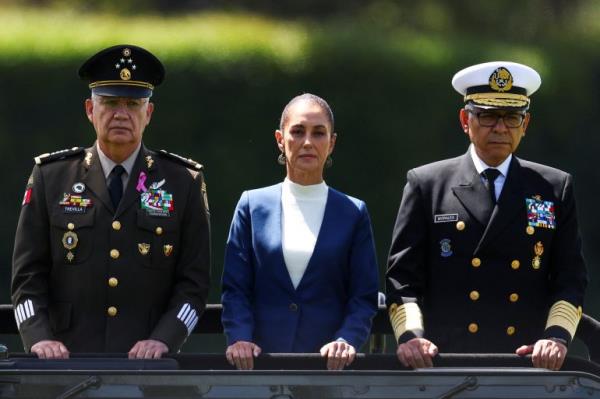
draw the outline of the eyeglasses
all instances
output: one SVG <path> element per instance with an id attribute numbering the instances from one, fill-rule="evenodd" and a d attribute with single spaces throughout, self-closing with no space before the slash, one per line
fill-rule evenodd
<path id="1" fill-rule="evenodd" d="M 513 128 L 520 127 L 523 123 L 525 116 L 525 114 L 513 112 L 506 113 L 502 115 L 498 113 L 486 111 L 476 112 L 472 110 L 466 110 L 476 116 L 480 125 L 484 127 L 494 127 L 498 123 L 499 119 L 502 119 L 506 127 Z"/>

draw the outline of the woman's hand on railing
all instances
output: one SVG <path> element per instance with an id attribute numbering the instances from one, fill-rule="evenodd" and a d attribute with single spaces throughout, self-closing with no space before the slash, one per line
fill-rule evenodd
<path id="1" fill-rule="evenodd" d="M 252 370 L 254 367 L 254 357 L 257 357 L 261 352 L 261 348 L 257 345 L 251 342 L 245 341 L 237 341 L 228 347 L 226 351 L 226 357 L 229 363 L 234 366 L 239 370 Z"/>

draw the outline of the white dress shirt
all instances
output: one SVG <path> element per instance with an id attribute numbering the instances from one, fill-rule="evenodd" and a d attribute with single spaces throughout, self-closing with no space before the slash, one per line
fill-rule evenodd
<path id="1" fill-rule="evenodd" d="M 496 179 L 494 183 L 495 185 L 495 192 L 496 200 L 500 199 L 499 198 L 507 176 L 510 164 L 512 157 L 511 153 L 501 164 L 496 167 L 493 167 L 488 165 L 480 159 L 476 152 L 474 145 L 470 144 L 470 153 L 476 169 L 479 175 L 481 176 L 482 182 L 486 183 L 486 178 L 482 174 L 483 171 L 489 168 L 498 170 L 500 174 Z"/>
<path id="2" fill-rule="evenodd" d="M 134 165 L 136 159 L 141 148 L 141 142 L 134 152 L 124 161 L 120 164 L 126 170 L 121 176 L 124 188 L 126 187 Z M 106 179 L 117 164 L 106 155 L 101 149 L 98 143 L 96 141 L 96 145 L 102 169 Z"/>

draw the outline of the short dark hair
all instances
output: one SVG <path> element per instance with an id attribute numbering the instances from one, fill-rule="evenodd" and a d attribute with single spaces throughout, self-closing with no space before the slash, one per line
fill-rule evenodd
<path id="1" fill-rule="evenodd" d="M 316 95 L 309 93 L 305 93 L 295 97 L 291 99 L 285 107 L 282 113 L 280 120 L 279 129 L 283 131 L 285 124 L 287 120 L 290 108 L 297 103 L 303 101 L 309 102 L 317 105 L 324 111 L 331 126 L 331 132 L 334 133 L 334 117 L 331 108 L 327 102 L 322 98 Z"/>

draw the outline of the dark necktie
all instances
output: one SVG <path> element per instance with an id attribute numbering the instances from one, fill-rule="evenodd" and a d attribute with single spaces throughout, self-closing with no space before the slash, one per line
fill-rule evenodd
<path id="1" fill-rule="evenodd" d="M 123 194 L 123 184 L 121 176 L 125 173 L 125 169 L 120 165 L 116 165 L 111 172 L 108 177 L 107 185 L 111 200 L 116 211 Z"/>
<path id="2" fill-rule="evenodd" d="M 501 173 L 497 169 L 489 168 L 482 172 L 482 175 L 486 178 L 487 182 L 487 187 L 490 194 L 492 206 L 496 205 L 495 181 L 500 174 Z"/>

